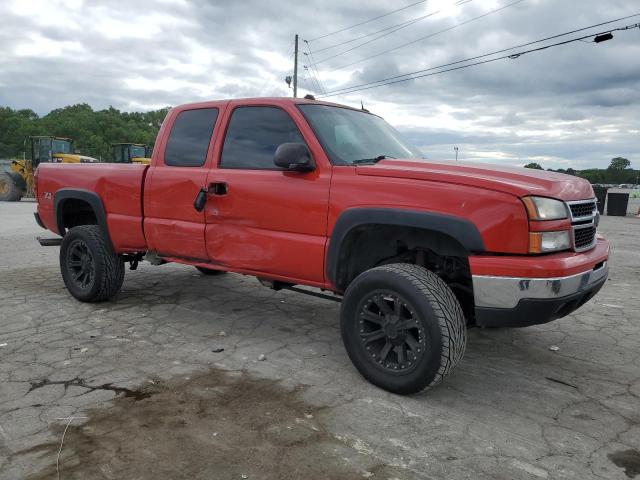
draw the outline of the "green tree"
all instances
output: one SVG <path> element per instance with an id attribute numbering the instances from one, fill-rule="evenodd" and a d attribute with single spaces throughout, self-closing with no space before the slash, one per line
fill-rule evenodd
<path id="1" fill-rule="evenodd" d="M 111 144 L 120 142 L 143 143 L 152 147 L 157 133 L 168 111 L 168 107 L 159 110 L 147 112 L 122 112 L 112 107 L 103 110 L 95 111 L 87 104 L 78 104 L 54 110 L 41 118 L 31 110 L 14 110 L 8 107 L 0 107 L 0 158 L 21 158 L 25 152 L 29 157 L 29 135 L 55 135 L 74 139 L 76 151 L 83 154 L 99 158 L 105 161 L 111 159 Z"/>
<path id="2" fill-rule="evenodd" d="M 619 171 L 624 170 L 630 167 L 631 163 L 628 159 L 621 157 L 616 157 L 612 159 L 608 168 L 610 170 L 614 170 Z"/>
<path id="3" fill-rule="evenodd" d="M 539 170 L 543 170 L 543 168 L 540 164 L 533 162 L 532 162 L 525 165 L 524 168 L 535 169 Z"/>
<path id="4" fill-rule="evenodd" d="M 611 160 L 609 167 L 607 169 L 607 183 L 632 183 L 631 176 L 632 170 L 629 168 L 631 164 L 629 160 L 625 158 L 621 157 L 616 157 Z"/>

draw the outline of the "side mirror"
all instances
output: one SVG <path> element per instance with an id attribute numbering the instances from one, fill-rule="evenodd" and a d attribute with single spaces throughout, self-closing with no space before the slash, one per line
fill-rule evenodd
<path id="1" fill-rule="evenodd" d="M 274 164 L 279 167 L 289 171 L 306 172 L 313 171 L 315 168 L 309 149 L 304 143 L 283 143 L 278 146 L 274 155 Z"/>

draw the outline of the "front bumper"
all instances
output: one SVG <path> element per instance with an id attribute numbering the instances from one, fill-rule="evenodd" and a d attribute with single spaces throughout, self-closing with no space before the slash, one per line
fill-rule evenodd
<path id="1" fill-rule="evenodd" d="M 581 306 L 594 296 L 604 284 L 608 275 L 608 245 L 606 245 L 606 256 L 595 264 L 591 263 L 582 271 L 564 276 L 550 277 L 540 277 L 472 275 L 474 292 L 476 324 L 480 326 L 497 327 L 520 327 L 545 323 L 566 316 Z"/>

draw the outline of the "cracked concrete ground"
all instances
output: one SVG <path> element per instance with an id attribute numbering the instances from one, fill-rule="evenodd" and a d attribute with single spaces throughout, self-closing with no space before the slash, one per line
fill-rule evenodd
<path id="1" fill-rule="evenodd" d="M 575 314 L 543 326 L 510 330 L 470 330 L 466 355 L 454 374 L 436 389 L 411 397 L 399 397 L 375 388 L 362 379 L 349 362 L 338 334 L 338 304 L 286 291 L 272 292 L 251 278 L 231 274 L 218 277 L 201 276 L 194 268 L 177 265 L 155 267 L 144 264 L 136 271 L 127 271 L 123 292 L 110 303 L 83 305 L 65 292 L 58 268 L 58 247 L 39 247 L 34 236 L 46 234 L 33 221 L 34 202 L 13 203 L 0 203 L 0 479 L 56 478 L 56 461 L 63 431 L 67 430 L 59 462 L 60 478 L 304 478 L 628 479 L 640 475 L 640 219 L 603 217 L 601 229 L 613 243 L 610 279 L 598 296 Z"/>

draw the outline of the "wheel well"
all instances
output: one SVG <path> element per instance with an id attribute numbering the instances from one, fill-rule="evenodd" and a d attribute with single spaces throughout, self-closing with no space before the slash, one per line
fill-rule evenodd
<path id="1" fill-rule="evenodd" d="M 69 229 L 81 225 L 98 225 L 98 220 L 95 211 L 88 202 L 80 199 L 69 198 L 64 200 L 64 202 L 58 207 L 61 209 L 62 221 L 62 227 L 65 229 Z"/>
<path id="2" fill-rule="evenodd" d="M 472 282 L 468 260 L 469 253 L 463 245 L 450 235 L 427 229 L 411 227 L 400 227 L 396 225 L 366 224 L 354 228 L 345 236 L 339 251 L 335 281 L 335 285 L 339 291 L 345 291 L 349 284 L 361 273 L 376 266 L 395 263 L 407 263 L 420 265 L 435 273 L 447 283 L 458 299 L 469 322 L 474 320 L 474 306 Z"/>

